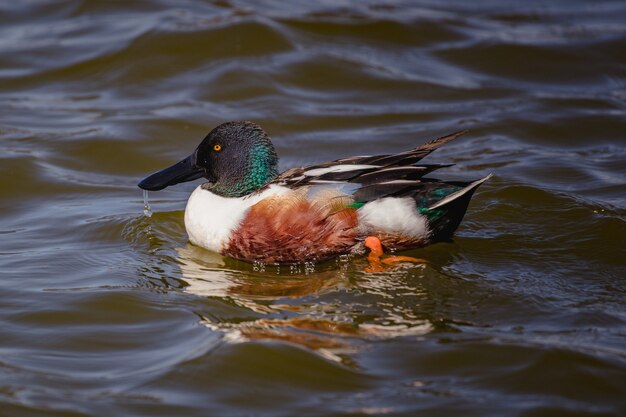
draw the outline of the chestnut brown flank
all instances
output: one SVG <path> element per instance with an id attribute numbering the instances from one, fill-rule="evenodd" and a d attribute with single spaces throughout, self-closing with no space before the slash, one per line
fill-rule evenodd
<path id="1" fill-rule="evenodd" d="M 234 232 L 224 254 L 241 260 L 255 260 L 271 263 L 294 263 L 325 260 L 347 252 L 357 243 L 357 219 L 356 210 L 352 208 L 335 209 L 328 201 L 308 201 L 305 195 L 299 194 L 265 199 L 252 206 L 238 228 Z"/>

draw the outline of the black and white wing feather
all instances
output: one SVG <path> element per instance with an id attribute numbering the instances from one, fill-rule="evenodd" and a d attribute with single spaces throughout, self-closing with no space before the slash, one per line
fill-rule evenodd
<path id="1" fill-rule="evenodd" d="M 460 131 L 449 135 L 441 137 L 408 151 L 392 155 L 356 156 L 304 167 L 293 168 L 282 173 L 274 182 L 291 188 L 331 182 L 345 182 L 361 184 L 363 186 L 369 186 L 401 180 L 415 182 L 427 174 L 435 170 L 451 166 L 451 164 L 441 165 L 415 165 L 420 160 L 443 145 L 463 135 L 466 131 Z M 399 186 L 393 185 L 394 190 Z"/>

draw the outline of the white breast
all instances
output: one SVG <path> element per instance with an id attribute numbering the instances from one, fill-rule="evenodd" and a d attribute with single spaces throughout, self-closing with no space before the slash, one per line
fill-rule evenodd
<path id="1" fill-rule="evenodd" d="M 185 226 L 191 243 L 216 252 L 220 252 L 227 247 L 232 233 L 239 225 L 250 207 L 262 199 L 270 196 L 284 194 L 290 190 L 284 187 L 272 185 L 262 192 L 241 198 L 229 198 L 219 196 L 198 186 L 191 195 L 188 201 L 184 216 Z"/>

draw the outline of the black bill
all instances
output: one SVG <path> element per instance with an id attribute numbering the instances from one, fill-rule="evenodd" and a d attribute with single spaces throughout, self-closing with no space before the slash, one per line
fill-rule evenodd
<path id="1" fill-rule="evenodd" d="M 193 154 L 179 162 L 169 167 L 155 173 L 142 180 L 138 185 L 142 189 L 152 191 L 159 191 L 169 186 L 184 182 L 195 180 L 204 176 L 204 170 L 196 164 L 196 155 L 195 152 Z"/>

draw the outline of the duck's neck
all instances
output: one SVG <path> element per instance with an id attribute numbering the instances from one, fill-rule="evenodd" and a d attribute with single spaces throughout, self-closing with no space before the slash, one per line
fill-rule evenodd
<path id="1" fill-rule="evenodd" d="M 278 159 L 273 149 L 259 146 L 251 152 L 247 169 L 240 176 L 229 181 L 219 181 L 210 186 L 210 191 L 220 196 L 233 198 L 242 197 L 256 191 L 273 180 L 278 176 Z"/>

